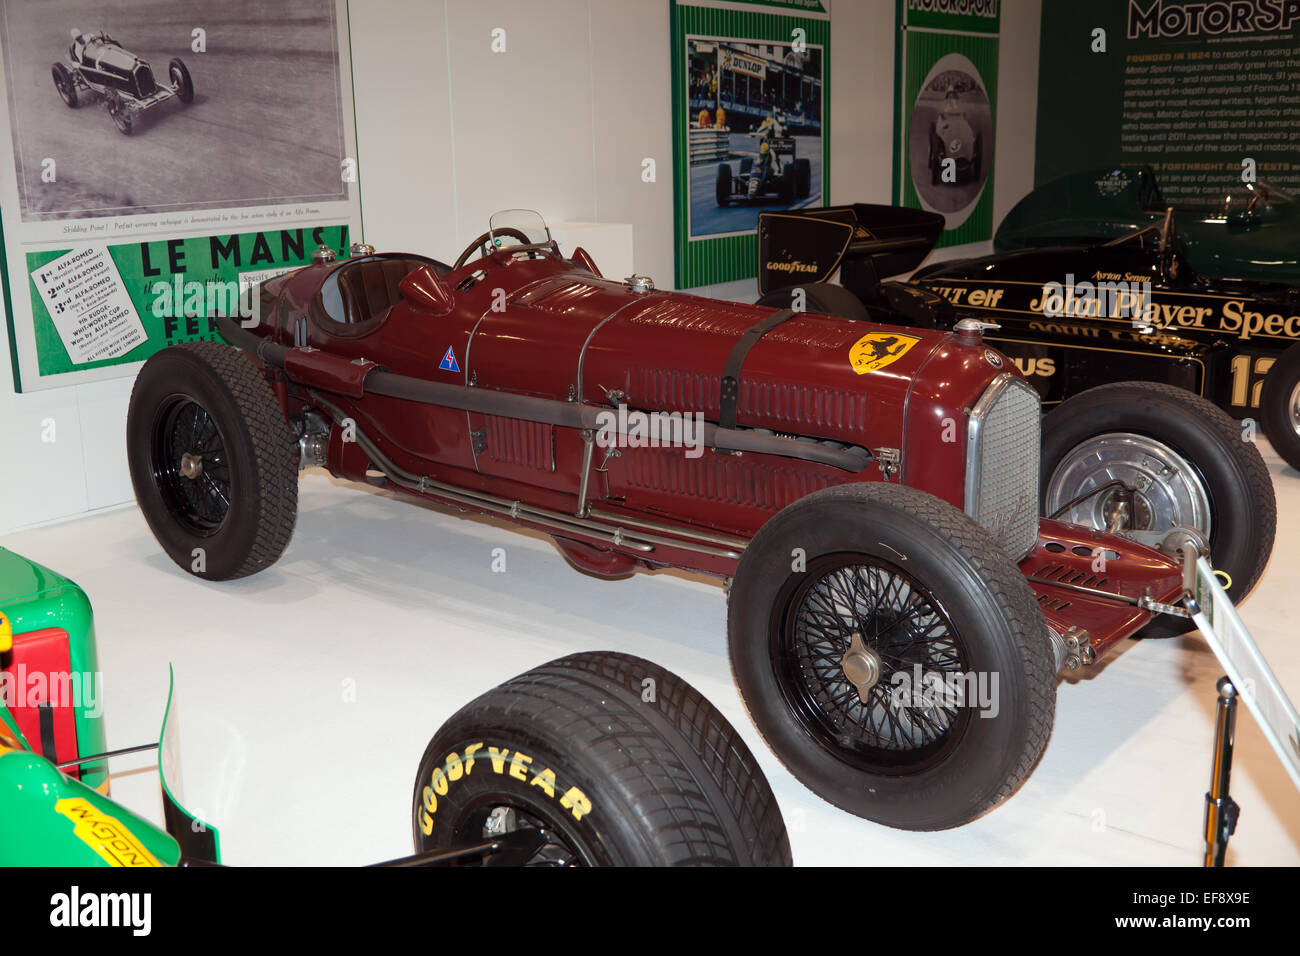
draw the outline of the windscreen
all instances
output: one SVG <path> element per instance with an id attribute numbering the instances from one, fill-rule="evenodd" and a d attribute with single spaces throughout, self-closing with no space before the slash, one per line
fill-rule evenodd
<path id="1" fill-rule="evenodd" d="M 496 213 L 490 218 L 489 229 L 493 250 L 516 245 L 531 245 L 548 243 L 552 240 L 549 230 L 542 216 L 534 210 L 522 209 L 507 209 Z"/>

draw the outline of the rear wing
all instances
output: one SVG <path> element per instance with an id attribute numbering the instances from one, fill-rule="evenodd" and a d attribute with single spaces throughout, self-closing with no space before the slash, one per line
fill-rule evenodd
<path id="1" fill-rule="evenodd" d="M 759 278 L 760 293 L 812 282 L 825 282 L 841 269 L 841 284 L 865 298 L 872 298 L 880 279 L 914 270 L 922 263 L 940 237 L 946 221 L 942 214 L 896 206 L 859 203 L 802 210 L 760 213 L 758 226 Z"/>

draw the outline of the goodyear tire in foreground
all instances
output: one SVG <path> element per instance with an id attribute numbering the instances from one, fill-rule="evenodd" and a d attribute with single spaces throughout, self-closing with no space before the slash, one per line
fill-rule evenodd
<path id="1" fill-rule="evenodd" d="M 412 801 L 415 850 L 420 852 L 508 836 L 512 852 L 484 855 L 480 862 L 538 865 L 791 865 L 791 855 L 785 826 L 769 785 L 751 752 L 730 724 L 698 691 L 669 671 L 637 657 L 607 651 L 573 655 L 535 668 L 489 691 L 461 709 L 434 735 L 419 765 Z"/>

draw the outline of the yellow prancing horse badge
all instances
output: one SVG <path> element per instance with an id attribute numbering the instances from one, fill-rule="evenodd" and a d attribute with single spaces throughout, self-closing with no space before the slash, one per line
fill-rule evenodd
<path id="1" fill-rule="evenodd" d="M 878 332 L 864 335 L 850 348 L 850 365 L 857 374 L 864 374 L 882 369 L 903 356 L 919 341 L 921 337 L 889 332 Z"/>

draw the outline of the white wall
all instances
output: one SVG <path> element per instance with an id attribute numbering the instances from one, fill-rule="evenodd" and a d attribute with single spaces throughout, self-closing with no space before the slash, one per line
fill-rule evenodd
<path id="1" fill-rule="evenodd" d="M 669 287 L 673 272 L 673 243 L 668 1 L 664 0 L 366 0 L 352 4 L 351 29 L 365 238 L 375 246 L 452 257 L 485 226 L 491 211 L 513 205 L 539 209 L 548 220 L 632 222 L 636 269 Z M 0 532 L 132 500 L 123 442 L 128 379 L 15 396 L 7 362 L 0 362 Z M 892 175 L 894 0 L 835 0 L 831 58 L 832 202 L 889 202 Z M 1004 0 L 998 94 L 994 222 L 1032 185 L 1040 0 Z M 742 300 L 754 296 L 753 282 L 696 291 Z M 657 181 L 642 182 L 642 160 L 656 159 Z M 491 52 L 494 28 L 505 29 L 506 53 Z M 984 252 L 987 243 L 945 250 L 945 256 Z M 41 440 L 54 421 L 54 442 Z"/>

